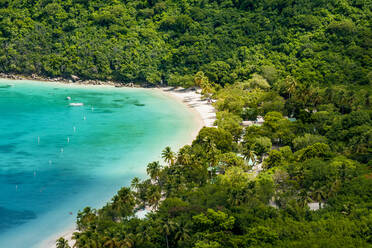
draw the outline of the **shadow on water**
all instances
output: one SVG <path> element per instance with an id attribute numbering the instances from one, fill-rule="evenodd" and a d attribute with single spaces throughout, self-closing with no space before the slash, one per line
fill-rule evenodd
<path id="1" fill-rule="evenodd" d="M 5 89 L 10 88 L 13 86 L 11 85 L 0 85 L 0 89 Z"/>
<path id="2" fill-rule="evenodd" d="M 0 153 L 9 153 L 15 150 L 16 146 L 15 144 L 7 144 L 5 145 L 0 145 Z"/>
<path id="3" fill-rule="evenodd" d="M 111 110 L 110 110 L 95 110 L 94 113 L 97 114 L 110 114 L 115 112 Z"/>
<path id="4" fill-rule="evenodd" d="M 25 210 L 20 211 L 8 209 L 6 208 L 0 207 L 0 232 L 1 232 L 12 227 L 25 223 L 30 220 L 35 219 L 36 219 L 36 215 L 33 211 Z"/>

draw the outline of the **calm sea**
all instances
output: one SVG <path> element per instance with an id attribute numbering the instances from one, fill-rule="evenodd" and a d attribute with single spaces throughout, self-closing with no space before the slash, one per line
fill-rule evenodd
<path id="1" fill-rule="evenodd" d="M 87 206 L 100 207 L 107 201 L 123 186 L 128 186 L 134 176 L 144 177 L 147 163 L 156 160 L 161 160 L 159 156 L 163 148 L 168 145 L 175 147 L 185 142 L 196 127 L 193 114 L 182 104 L 152 90 L 102 87 L 88 87 L 28 81 L 13 81 L 0 79 L 0 247 L 19 248 L 31 248 L 51 236 L 73 225 L 77 212 Z M 83 106 L 70 106 L 70 103 L 83 103 Z"/>

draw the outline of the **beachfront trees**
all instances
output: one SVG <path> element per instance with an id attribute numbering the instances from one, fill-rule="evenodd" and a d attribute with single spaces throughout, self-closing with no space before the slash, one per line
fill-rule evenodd
<path id="1" fill-rule="evenodd" d="M 185 145 L 187 146 L 182 147 L 179 151 L 177 155 L 177 162 L 182 165 L 190 165 L 193 159 L 193 155 L 192 148 L 190 145 Z"/>
<path id="2" fill-rule="evenodd" d="M 223 153 L 228 152 L 234 150 L 233 136 L 227 131 L 219 128 L 209 127 L 205 127 L 200 130 L 200 131 L 198 135 L 194 141 L 193 142 L 193 146 L 197 145 L 201 145 L 205 150 L 209 151 L 213 151 L 213 148 L 215 148 Z"/>
<path id="3" fill-rule="evenodd" d="M 271 140 L 267 137 L 263 137 L 254 137 L 248 140 L 245 140 L 244 144 L 243 142 L 243 151 L 246 157 L 252 157 L 254 153 L 256 155 L 261 159 L 262 159 L 262 156 L 269 152 L 272 146 Z"/>
<path id="4" fill-rule="evenodd" d="M 156 162 L 152 162 L 147 165 L 147 173 L 150 177 L 153 180 L 158 183 L 159 183 L 159 179 L 160 175 L 161 167 L 160 163 L 158 161 Z"/>
<path id="5" fill-rule="evenodd" d="M 157 162 L 150 163 L 147 168 L 149 179 L 132 181 L 132 192 L 125 188 L 105 207 L 98 211 L 88 208 L 78 214 L 77 247 L 101 247 L 116 244 L 116 240 L 125 241 L 123 246 L 140 248 L 187 247 L 310 247 L 315 245 L 326 247 L 368 247 L 372 245 L 370 208 L 372 196 L 371 139 L 371 54 L 369 46 L 372 34 L 368 25 L 370 11 L 368 1 L 217 1 L 93 1 L 63 2 L 47 5 L 43 3 L 29 4 L 24 1 L 0 1 L 0 71 L 43 74 L 49 76 L 63 76 L 78 75 L 82 78 L 94 78 L 130 82 L 144 82 L 186 86 L 199 85 L 206 96 L 215 98 L 218 112 L 217 128 L 203 128 L 190 146 L 183 147 L 177 154 L 168 147 L 161 154 L 168 166 L 162 166 Z M 152 205 L 153 211 L 141 220 L 133 216 L 127 218 L 133 205 L 130 196 L 134 196 L 137 209 Z M 238 152 L 255 163 L 257 159 L 263 160 L 264 171 L 250 171 Z M 264 116 L 264 125 L 240 127 L 241 119 L 255 121 L 258 115 Z M 317 212 L 308 211 L 308 202 L 325 202 L 326 207 Z M 285 116 L 297 118 L 290 121 Z"/>
<path id="6" fill-rule="evenodd" d="M 175 154 L 168 145 L 162 152 L 162 157 L 166 163 L 168 163 L 170 165 L 174 165 L 175 161 Z"/>
<path id="7" fill-rule="evenodd" d="M 61 237 L 61 238 L 58 239 L 56 243 L 56 248 L 70 248 L 70 247 L 67 240 Z"/>
<path id="8" fill-rule="evenodd" d="M 221 111 L 217 113 L 217 117 L 216 124 L 221 128 L 229 132 L 233 137 L 235 142 L 239 141 L 240 138 L 243 132 L 243 127 L 242 129 L 241 123 L 242 119 L 239 117 L 229 112 L 225 111 Z"/>
<path id="9" fill-rule="evenodd" d="M 123 187 L 118 192 L 112 199 L 112 203 L 106 206 L 106 207 L 110 208 L 115 212 L 114 214 L 119 217 L 124 218 L 131 216 L 133 214 L 134 208 L 136 203 L 134 194 L 133 193 L 130 189 L 131 188 Z"/>

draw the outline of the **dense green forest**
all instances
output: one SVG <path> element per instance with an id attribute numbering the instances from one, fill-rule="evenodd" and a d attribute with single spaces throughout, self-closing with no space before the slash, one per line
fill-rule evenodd
<path id="1" fill-rule="evenodd" d="M 372 2 L 368 0 L 172 0 L 121 0 L 0 0 L 0 72 L 20 74 L 35 74 L 51 77 L 76 75 L 83 79 L 111 80 L 124 83 L 129 82 L 190 86 L 199 85 L 205 98 L 214 98 L 217 115 L 216 128 L 203 128 L 191 145 L 184 146 L 177 152 L 167 147 L 162 154 L 164 161 L 155 161 L 147 165 L 148 179 L 134 178 L 131 185 L 124 187 L 101 209 L 84 208 L 77 217 L 76 247 L 181 248 L 306 247 L 372 247 L 372 58 Z M 266 121 L 261 125 L 242 125 L 242 121 L 253 121 L 260 115 Z M 145 208 L 154 210 L 141 219 L 135 216 L 136 212 Z M 62 238 L 56 243 L 59 248 L 69 247 Z M 315 204 L 320 210 L 310 210 L 309 203 Z"/>
<path id="2" fill-rule="evenodd" d="M 253 73 L 258 73 L 273 81 L 290 75 L 303 83 L 315 85 L 345 84 L 350 85 L 365 85 L 371 83 L 372 51 L 371 11 L 372 3 L 368 0 L 261 0 L 257 1 L 249 0 L 137 0 L 131 1 L 121 0 L 0 0 L 0 72 L 27 74 L 33 73 L 51 77 L 62 76 L 67 78 L 73 74 L 85 79 L 98 79 L 125 82 L 149 82 L 154 84 L 163 83 L 188 85 L 192 84 L 192 75 L 201 70 L 214 82 L 222 85 L 240 80 L 248 80 Z"/>

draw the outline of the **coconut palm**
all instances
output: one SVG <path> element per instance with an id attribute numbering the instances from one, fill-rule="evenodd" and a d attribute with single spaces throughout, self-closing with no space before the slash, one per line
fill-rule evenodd
<path id="1" fill-rule="evenodd" d="M 161 169 L 161 166 L 159 162 L 151 162 L 153 163 L 149 163 L 147 167 L 147 173 L 150 177 L 153 180 L 158 182 L 159 180 L 160 173 Z"/>
<path id="2" fill-rule="evenodd" d="M 76 241 L 73 247 L 80 248 L 97 248 L 100 246 L 95 238 L 97 237 L 92 237 L 92 235 L 89 235 L 85 233 L 82 234 L 78 233 L 74 233 L 73 239 L 76 240 Z"/>
<path id="3" fill-rule="evenodd" d="M 149 187 L 147 193 L 147 197 L 148 204 L 156 209 L 158 207 L 160 199 L 161 199 L 161 192 L 159 187 L 154 185 L 153 185 Z"/>
<path id="4" fill-rule="evenodd" d="M 287 91 L 288 91 L 289 97 L 290 99 L 292 95 L 294 95 L 297 89 L 298 84 L 297 83 L 295 79 L 289 76 L 286 79 L 286 80 L 288 87 Z"/>
<path id="5" fill-rule="evenodd" d="M 179 150 L 177 158 L 177 160 L 180 164 L 185 165 L 190 165 L 192 161 L 192 157 L 191 146 L 187 145 L 185 146 Z"/>
<path id="6" fill-rule="evenodd" d="M 298 197 L 299 195 L 298 201 L 302 207 L 304 207 L 308 205 L 312 200 L 310 196 L 308 191 L 304 189 L 300 191 Z"/>
<path id="7" fill-rule="evenodd" d="M 206 153 L 208 156 L 209 166 L 215 167 L 213 166 L 215 166 L 217 162 L 217 158 L 219 154 L 219 149 L 218 151 L 217 146 L 215 143 L 209 136 L 203 138 L 203 141 L 206 145 Z"/>
<path id="8" fill-rule="evenodd" d="M 249 161 L 250 159 L 252 162 L 252 166 L 254 166 L 256 161 L 257 156 L 256 152 L 252 149 L 246 149 L 243 151 L 243 155 L 245 159 Z"/>
<path id="9" fill-rule="evenodd" d="M 326 194 L 324 189 L 326 188 L 322 187 L 310 187 L 311 191 L 312 191 L 312 195 L 313 199 L 317 201 L 319 204 L 319 209 L 321 208 L 321 204 L 324 199 L 326 198 Z"/>
<path id="10" fill-rule="evenodd" d="M 174 165 L 175 161 L 175 154 L 168 145 L 162 152 L 162 157 L 166 163 L 168 163 L 170 165 Z"/>
<path id="11" fill-rule="evenodd" d="M 184 241 L 190 238 L 189 232 L 190 234 L 191 230 L 186 226 L 182 226 L 184 227 L 180 226 L 177 222 L 177 231 L 175 235 L 175 240 L 180 240 Z"/>
<path id="12" fill-rule="evenodd" d="M 132 188 L 137 190 L 138 188 L 139 182 L 140 184 L 140 179 L 138 177 L 134 177 L 131 182 L 131 188 Z"/>
<path id="13" fill-rule="evenodd" d="M 327 195 L 327 198 L 334 196 L 340 189 L 341 185 L 341 181 L 337 179 L 330 185 Z"/>
<path id="14" fill-rule="evenodd" d="M 56 248 L 70 248 L 70 247 L 67 240 L 66 240 L 62 237 L 61 237 L 57 240 L 56 244 Z"/>
<path id="15" fill-rule="evenodd" d="M 161 228 L 164 233 L 164 234 L 166 241 L 167 248 L 169 248 L 169 242 L 168 237 L 176 228 L 176 223 L 170 220 L 165 221 L 167 222 L 162 223 L 162 227 Z"/>
<path id="16" fill-rule="evenodd" d="M 130 248 L 134 247 L 135 243 L 136 237 L 134 234 L 130 233 L 128 234 L 126 234 L 124 239 L 122 240 L 120 248 L 121 247 L 126 248 Z"/>
<path id="17" fill-rule="evenodd" d="M 108 248 L 112 248 L 121 247 L 121 243 L 122 243 L 119 239 L 115 237 L 105 236 L 103 239 L 103 247 L 106 248 L 106 247 Z"/>

